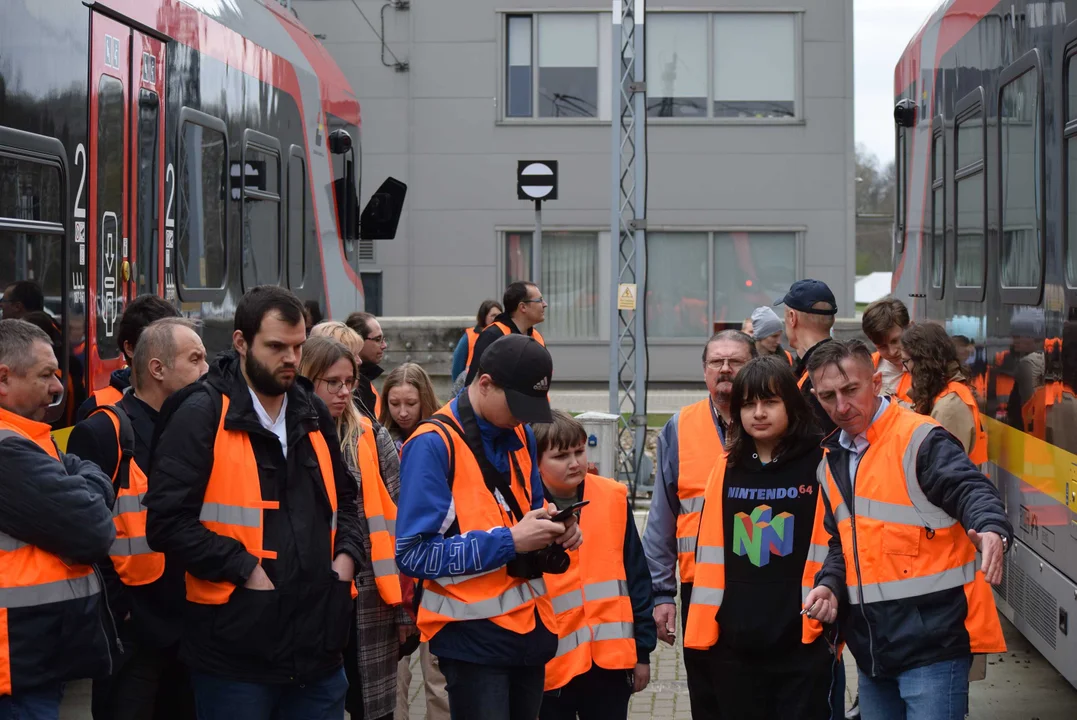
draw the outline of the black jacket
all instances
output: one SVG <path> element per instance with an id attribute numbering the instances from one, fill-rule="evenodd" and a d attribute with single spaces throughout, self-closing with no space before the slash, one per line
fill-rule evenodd
<path id="1" fill-rule="evenodd" d="M 513 334 L 522 334 L 510 315 L 502 312 L 494 321 L 481 332 L 476 342 L 471 361 L 465 380 L 465 386 L 470 385 L 477 374 L 480 367 L 481 356 L 487 347 L 498 339 L 504 336 L 503 330 L 493 323 L 501 323 L 509 327 Z M 533 338 L 534 328 L 530 328 L 525 334 Z"/>
<path id="2" fill-rule="evenodd" d="M 300 376 L 287 394 L 286 420 L 288 452 L 285 460 L 278 438 L 260 424 L 236 353 L 230 350 L 216 358 L 204 380 L 173 396 L 162 409 L 149 475 L 147 534 L 152 549 L 164 552 L 197 578 L 238 585 L 227 604 L 216 606 L 186 602 L 181 657 L 193 670 L 245 681 L 268 683 L 302 683 L 322 677 L 340 666 L 354 607 L 348 588 L 330 568 L 332 557 L 345 552 L 359 564 L 363 557 L 356 503 L 357 487 L 341 457 L 335 426 L 324 404 L 313 393 L 310 383 Z M 264 560 L 261 565 L 276 589 L 258 592 L 242 587 L 258 562 L 238 541 L 212 532 L 198 520 L 213 463 L 212 451 L 220 417 L 220 393 L 231 400 L 224 422 L 226 429 L 248 433 L 257 464 L 262 498 L 280 502 L 280 509 L 263 512 L 264 547 L 277 553 L 276 560 Z M 329 548 L 331 510 L 309 434 L 318 430 L 323 434 L 332 458 L 338 504 L 336 546 Z"/>
<path id="3" fill-rule="evenodd" d="M 0 532 L 71 562 L 88 565 L 105 559 L 116 534 L 111 512 L 114 497 L 110 480 L 95 465 L 70 454 L 59 453 L 59 463 L 32 441 L 21 437 L 0 437 Z M 105 610 L 107 603 L 103 593 L 84 598 L 77 598 L 55 603 L 8 608 L 4 622 L 5 638 L 0 652 L 7 654 L 12 687 L 16 693 L 53 682 L 103 676 L 110 672 L 110 646 L 114 631 Z"/>
<path id="4" fill-rule="evenodd" d="M 182 614 L 184 603 L 184 574 L 177 561 L 167 561 L 162 577 L 147 585 L 127 586 L 119 578 L 109 558 L 99 564 L 108 589 L 109 605 L 123 638 L 132 638 L 154 647 L 165 649 L 173 647 L 179 642 L 182 631 Z M 68 450 L 98 465 L 110 477 L 116 476 L 120 458 L 119 440 L 111 416 L 104 411 L 90 416 L 74 427 L 68 441 Z M 130 393 L 126 393 L 117 407 L 128 416 L 134 433 L 135 447 L 134 464 L 144 471 L 149 467 L 151 448 L 158 412 Z M 122 478 L 116 478 L 114 487 L 118 491 Z"/>
<path id="5" fill-rule="evenodd" d="M 801 391 L 815 413 L 817 423 L 817 427 L 822 435 L 826 436 L 833 432 L 837 427 L 823 408 L 816 397 L 812 392 L 813 385 L 809 374 L 801 386 Z M 811 347 L 800 360 L 794 370 L 794 375 L 799 379 L 807 374 L 807 368 L 808 362 L 815 349 L 824 343 L 832 341 L 830 337 Z"/>
<path id="6" fill-rule="evenodd" d="M 846 592 L 846 567 L 841 540 L 833 515 L 828 506 L 824 524 L 831 537 L 829 553 L 822 569 L 816 577 L 816 584 L 826 585 L 840 597 L 842 629 L 859 666 L 874 676 L 893 677 L 907 670 L 967 655 L 971 649 L 964 622 L 967 612 L 967 603 L 963 586 L 906 599 L 849 606 Z M 965 530 L 998 532 L 1012 546 L 1013 532 L 997 489 L 971 462 L 959 442 L 941 426 L 929 433 L 920 448 L 916 462 L 918 482 L 929 501 L 958 521 Z M 854 520 L 853 530 L 854 548 L 845 548 L 846 552 L 856 556 L 856 510 L 852 479 L 849 474 L 849 452 L 838 443 L 839 433 L 833 433 L 823 443 L 827 453 L 825 461 Z M 934 548 L 921 544 L 921 552 L 947 552 L 946 548 Z M 871 452 L 869 447 L 860 465 Z"/>
<path id="7" fill-rule="evenodd" d="M 128 366 L 111 372 L 109 386 L 117 390 L 122 393 L 131 385 L 131 370 Z M 75 419 L 76 423 L 82 422 L 98 405 L 97 398 L 95 394 L 91 392 L 89 396 L 78 408 Z"/>
<path id="8" fill-rule="evenodd" d="M 363 363 L 360 367 L 356 388 L 353 395 L 358 404 L 359 411 L 372 420 L 377 421 L 377 399 L 378 395 L 372 383 L 385 372 L 380 365 Z"/>

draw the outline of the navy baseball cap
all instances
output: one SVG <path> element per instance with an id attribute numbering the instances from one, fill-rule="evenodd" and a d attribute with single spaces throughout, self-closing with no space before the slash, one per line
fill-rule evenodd
<path id="1" fill-rule="evenodd" d="M 795 282 L 783 298 L 777 299 L 774 304 L 776 306 L 784 304 L 794 310 L 810 314 L 825 315 L 837 315 L 837 305 L 835 297 L 831 290 L 824 282 L 812 279 L 804 279 Z M 829 303 L 831 309 L 814 309 L 813 305 L 820 302 Z"/>
<path id="2" fill-rule="evenodd" d="M 525 423 L 549 423 L 553 421 L 548 395 L 552 373 L 552 359 L 547 349 L 529 336 L 513 333 L 499 338 L 485 349 L 480 359 L 480 373 L 489 375 L 496 385 L 504 390 L 509 408 L 516 419 Z"/>

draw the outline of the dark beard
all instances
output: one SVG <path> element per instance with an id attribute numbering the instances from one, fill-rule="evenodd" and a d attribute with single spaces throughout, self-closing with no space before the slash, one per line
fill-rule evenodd
<path id="1" fill-rule="evenodd" d="M 273 397 L 285 394 L 294 383 L 294 375 L 292 380 L 285 383 L 277 379 L 271 371 L 255 359 L 249 350 L 243 363 L 248 380 L 255 391 L 264 395 Z"/>

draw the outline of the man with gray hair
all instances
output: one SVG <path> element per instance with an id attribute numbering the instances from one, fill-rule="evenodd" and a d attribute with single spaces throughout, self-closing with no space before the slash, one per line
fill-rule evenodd
<path id="1" fill-rule="evenodd" d="M 655 602 L 654 616 L 659 639 L 671 645 L 676 641 L 676 569 L 679 564 L 682 611 L 681 624 L 685 625 L 694 578 L 696 541 L 706 482 L 722 450 L 729 421 L 733 379 L 757 353 L 752 338 L 739 330 L 724 330 L 711 337 L 704 346 L 702 361 L 708 397 L 683 408 L 669 420 L 659 436 L 657 446 L 658 465 L 656 483 L 648 519 L 642 540 L 651 575 Z M 708 652 L 684 648 L 684 658 L 693 719 L 713 718 L 718 711 Z"/>
<path id="2" fill-rule="evenodd" d="M 21 320 L 0 320 L 0 609 L 0 716 L 48 720 L 58 718 L 65 681 L 108 674 L 110 667 L 109 645 L 115 635 L 93 564 L 105 559 L 115 536 L 111 507 L 115 498 L 110 481 L 95 464 L 58 450 L 44 421 L 49 407 L 63 391 L 50 339 L 42 329 Z"/>
<path id="3" fill-rule="evenodd" d="M 146 509 L 139 500 L 146 492 L 152 440 L 158 413 L 168 396 L 192 383 L 207 371 L 206 351 L 192 321 L 181 318 L 164 318 L 151 323 L 141 333 L 133 352 L 132 385 L 115 405 L 98 407 L 72 430 L 68 448 L 100 466 L 111 477 L 117 494 L 116 537 L 109 560 L 101 563 L 113 614 L 126 651 L 116 658 L 112 676 L 94 680 L 92 703 L 94 717 L 154 718 L 154 708 L 172 718 L 194 718 L 194 709 L 188 674 L 178 658 L 184 595 L 183 568 L 167 563 L 163 554 L 152 551 L 145 538 Z"/>

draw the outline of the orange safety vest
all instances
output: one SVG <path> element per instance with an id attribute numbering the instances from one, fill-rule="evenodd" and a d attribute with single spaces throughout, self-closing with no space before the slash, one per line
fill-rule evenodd
<path id="1" fill-rule="evenodd" d="M 465 331 L 465 335 L 467 339 L 468 347 L 467 357 L 465 367 L 465 373 L 470 367 L 473 359 L 475 346 L 479 337 L 481 331 L 477 331 L 473 328 L 468 327 Z"/>
<path id="2" fill-rule="evenodd" d="M 0 697 L 29 689 L 18 684 L 34 684 L 35 677 L 22 677 L 12 672 L 13 664 L 12 652 L 20 650 L 11 646 L 14 628 L 9 625 L 9 612 L 17 613 L 31 607 L 36 608 L 33 622 L 48 625 L 79 621 L 94 622 L 90 617 L 79 617 L 79 613 L 70 608 L 71 602 L 84 601 L 101 593 L 101 586 L 91 565 L 68 564 L 56 555 L 0 532 Z M 19 437 L 33 442 L 54 460 L 59 461 L 59 453 L 51 437 L 49 425 L 24 418 L 0 408 L 0 442 Z M 18 634 L 25 643 L 25 631 Z M 38 647 L 33 651 L 35 656 L 41 651 Z M 20 649 L 26 651 L 27 644 Z"/>
<path id="3" fill-rule="evenodd" d="M 894 394 L 897 399 L 910 405 L 914 404 L 910 394 L 912 386 L 912 381 L 911 372 L 903 371 L 900 377 L 899 382 Z M 874 367 L 877 371 L 881 360 L 881 355 L 877 350 L 872 356 Z"/>
<path id="4" fill-rule="evenodd" d="M 121 402 L 124 393 L 110 384 L 102 388 L 95 390 L 91 393 L 90 397 L 94 398 L 96 406 L 101 407 L 114 405 Z"/>
<path id="5" fill-rule="evenodd" d="M 715 427 L 710 397 L 685 407 L 677 415 L 678 455 L 678 482 L 677 493 L 679 504 L 676 527 L 677 544 L 681 583 L 694 582 L 696 545 L 706 483 L 716 459 L 722 452 L 722 441 Z"/>
<path id="6" fill-rule="evenodd" d="M 819 484 L 837 524 L 845 557 L 848 598 L 852 605 L 880 603 L 912 598 L 962 586 L 967 606 L 953 615 L 961 618 L 970 640 L 970 652 L 975 654 L 1004 652 L 1006 647 L 992 592 L 979 567 L 977 552 L 960 523 L 927 499 L 918 481 L 916 466 L 919 448 L 932 429 L 939 426 L 938 422 L 892 403 L 867 432 L 869 447 L 860 460 L 854 484 L 856 545 L 853 540 L 854 523 L 848 507 L 833 478 L 828 458 L 820 466 Z M 817 513 L 812 542 L 825 546 L 827 536 L 821 513 Z"/>
<path id="7" fill-rule="evenodd" d="M 491 326 L 499 328 L 505 336 L 512 334 L 512 329 L 506 324 L 498 321 L 491 324 Z M 532 328 L 529 335 L 541 345 L 545 347 L 544 339 L 538 329 Z M 469 358 L 469 365 L 470 363 L 470 356 Z"/>
<path id="8" fill-rule="evenodd" d="M 230 402 L 228 396 L 221 395 L 220 419 L 213 447 L 213 467 L 205 490 L 200 520 L 205 527 L 216 534 L 234 539 L 244 546 L 245 550 L 259 560 L 276 558 L 278 553 L 264 548 L 263 511 L 279 509 L 279 502 L 262 500 L 258 465 L 247 432 L 225 429 L 225 422 Z M 337 523 L 337 498 L 334 472 L 329 448 L 319 429 L 308 434 L 318 461 L 320 472 L 332 511 L 330 549 L 334 548 Z M 186 596 L 189 602 L 210 605 L 222 605 L 228 602 L 236 586 L 228 581 L 208 581 L 186 573 Z M 353 582 L 351 591 L 353 598 L 358 594 Z"/>
<path id="9" fill-rule="evenodd" d="M 381 472 L 376 437 L 371 421 L 366 416 L 361 416 L 362 434 L 358 441 L 357 454 L 365 515 L 368 523 L 372 566 L 379 595 L 386 604 L 398 606 L 401 602 L 401 587 L 395 557 L 395 529 L 397 508 L 385 486 Z"/>
<path id="10" fill-rule="evenodd" d="M 627 487 L 613 480 L 588 473 L 584 482 L 583 499 L 591 503 L 581 512 L 580 525 L 587 542 L 577 550 L 569 552 L 571 563 L 567 572 L 560 575 L 547 575 L 545 579 L 556 620 L 559 640 L 556 655 L 546 666 L 544 690 L 550 691 L 564 686 L 596 665 L 607 670 L 626 670 L 635 667 L 637 655 L 634 639 L 634 618 L 623 559 L 627 514 Z"/>
<path id="11" fill-rule="evenodd" d="M 685 648 L 707 650 L 717 643 L 720 632 L 717 615 L 724 598 L 725 582 L 724 516 L 723 511 L 724 484 L 727 465 L 727 455 L 722 452 L 708 480 L 696 554 L 696 575 L 691 597 L 684 641 Z M 821 568 L 828 549 L 826 543 L 820 549 L 812 542 L 802 576 L 802 599 L 813 589 L 815 576 Z M 822 633 L 822 624 L 803 615 L 802 620 L 803 643 L 810 644 Z M 817 517 L 821 513 L 817 507 Z"/>
<path id="12" fill-rule="evenodd" d="M 421 641 L 427 642 L 450 622 L 487 619 L 502 628 L 518 634 L 526 634 L 534 630 L 536 610 L 547 629 L 555 630 L 556 626 L 544 579 L 529 580 L 510 576 L 505 566 L 490 571 L 468 575 L 454 575 L 423 581 L 423 591 L 417 617 Z M 495 498 L 486 485 L 477 461 L 463 438 L 454 430 L 443 431 L 434 425 L 424 423 L 417 428 L 408 441 L 429 432 L 436 432 L 445 443 L 454 471 L 450 484 L 460 535 L 475 530 L 487 531 L 495 527 L 513 527 L 516 519 Z M 522 509 L 529 509 L 532 501 L 528 496 L 532 466 L 525 429 L 522 425 L 515 430 L 523 445 L 514 454 L 523 479 L 512 479 L 512 490 Z M 447 404 L 436 414 L 454 418 L 451 404 Z"/>
<path id="13" fill-rule="evenodd" d="M 150 584 L 162 576 L 165 568 L 165 557 L 163 553 L 155 552 L 150 548 L 146 535 L 146 524 L 147 510 L 142 501 L 148 491 L 147 477 L 134 459 L 133 434 L 129 420 L 122 409 L 110 405 L 97 408 L 91 415 L 102 412 L 108 415 L 116 432 L 119 461 L 111 479 L 116 490 L 116 500 L 113 510 L 113 518 L 117 534 L 109 553 L 114 567 L 122 582 L 128 586 L 138 586 Z"/>
<path id="14" fill-rule="evenodd" d="M 956 382 L 950 382 L 947 386 L 936 398 L 936 402 L 945 396 L 952 393 L 956 394 L 969 409 L 972 414 L 976 431 L 974 442 L 968 453 L 970 459 L 976 466 L 988 462 L 988 439 L 980 417 L 979 406 L 971 390 L 964 383 Z"/>

